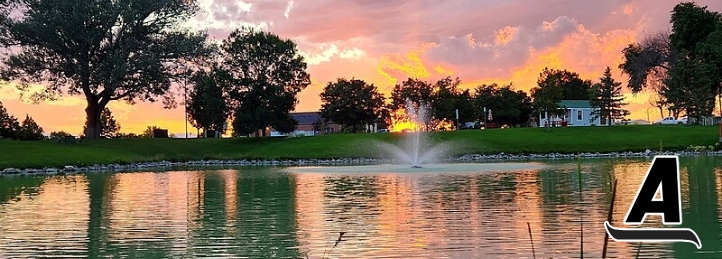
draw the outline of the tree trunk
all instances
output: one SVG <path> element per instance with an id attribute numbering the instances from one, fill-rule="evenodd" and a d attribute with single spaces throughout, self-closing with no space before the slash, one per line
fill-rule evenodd
<path id="1" fill-rule="evenodd" d="M 86 139 L 96 139 L 100 138 L 101 130 L 100 119 L 101 113 L 104 108 L 104 106 L 89 98 L 88 103 L 86 109 L 86 130 L 84 133 Z"/>

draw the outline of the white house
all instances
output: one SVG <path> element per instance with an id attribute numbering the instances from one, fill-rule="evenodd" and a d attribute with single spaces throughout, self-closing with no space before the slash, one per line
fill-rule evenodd
<path id="1" fill-rule="evenodd" d="M 588 100 L 562 100 L 559 104 L 560 109 L 564 109 L 566 111 L 563 116 L 555 115 L 551 115 L 547 112 L 541 113 L 539 116 L 539 127 L 546 127 L 549 122 L 551 127 L 568 126 L 590 126 L 594 125 L 599 126 L 607 126 L 606 120 L 602 121 L 598 117 L 591 121 L 593 108 Z"/>

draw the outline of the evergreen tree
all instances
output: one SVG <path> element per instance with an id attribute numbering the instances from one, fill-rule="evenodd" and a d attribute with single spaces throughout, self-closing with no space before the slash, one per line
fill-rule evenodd
<path id="1" fill-rule="evenodd" d="M 26 119 L 22 123 L 18 136 L 20 140 L 40 140 L 44 139 L 43 133 L 43 129 L 28 115 L 26 115 Z"/>
<path id="2" fill-rule="evenodd" d="M 611 74 L 611 70 L 608 66 L 600 79 L 600 83 L 594 85 L 590 90 L 590 103 L 594 110 L 592 111 L 591 122 L 598 118 L 600 118 L 611 126 L 614 120 L 620 120 L 629 115 L 629 111 L 622 108 L 627 104 L 623 102 L 625 98 L 622 95 L 622 91 L 621 82 L 615 82 Z"/>
<path id="3" fill-rule="evenodd" d="M 0 139 L 17 139 L 17 135 L 19 132 L 21 127 L 18 121 L 14 116 L 10 115 L 4 107 L 0 101 Z"/>

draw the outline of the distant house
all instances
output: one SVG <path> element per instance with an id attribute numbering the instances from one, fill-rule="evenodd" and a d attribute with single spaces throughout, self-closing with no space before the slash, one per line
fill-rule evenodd
<path id="1" fill-rule="evenodd" d="M 562 100 L 559 104 L 560 109 L 564 109 L 565 111 L 563 116 L 553 115 L 548 112 L 544 112 L 539 115 L 539 127 L 546 127 L 548 123 L 551 127 L 568 126 L 590 126 L 594 125 L 599 126 L 607 126 L 607 120 L 603 121 L 598 117 L 593 120 L 591 120 L 594 109 L 588 100 Z"/>
<path id="2" fill-rule="evenodd" d="M 340 125 L 333 122 L 323 123 L 323 119 L 319 112 L 298 112 L 296 113 L 290 113 L 291 117 L 296 120 L 298 124 L 296 130 L 292 134 L 298 136 L 308 136 L 321 135 L 339 132 L 341 128 Z M 291 134 L 283 134 L 279 132 L 274 129 L 271 129 L 270 136 L 286 136 Z M 316 124 L 320 124 L 317 126 Z"/>

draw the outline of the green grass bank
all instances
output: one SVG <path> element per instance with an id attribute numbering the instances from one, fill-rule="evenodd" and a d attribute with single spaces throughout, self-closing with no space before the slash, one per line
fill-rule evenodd
<path id="1" fill-rule="evenodd" d="M 374 133 L 370 134 L 351 134 L 288 138 L 187 139 L 121 139 L 85 141 L 75 145 L 65 145 L 52 140 L 32 142 L 0 140 L 0 169 L 9 167 L 23 168 L 61 167 L 67 165 L 83 165 L 153 161 L 185 161 L 207 159 L 311 159 L 369 157 L 380 157 L 379 152 L 373 148 L 372 141 L 396 142 L 401 139 L 401 133 Z M 455 145 L 451 155 L 460 155 L 473 153 L 484 154 L 494 154 L 502 152 L 510 154 L 600 152 L 659 150 L 661 143 L 664 150 L 682 150 L 691 145 L 714 145 L 718 140 L 718 126 L 693 126 L 679 125 L 659 126 L 636 126 L 553 128 L 549 131 L 543 128 L 524 128 L 458 131 L 433 133 L 429 134 L 431 141 L 450 141 Z"/>

